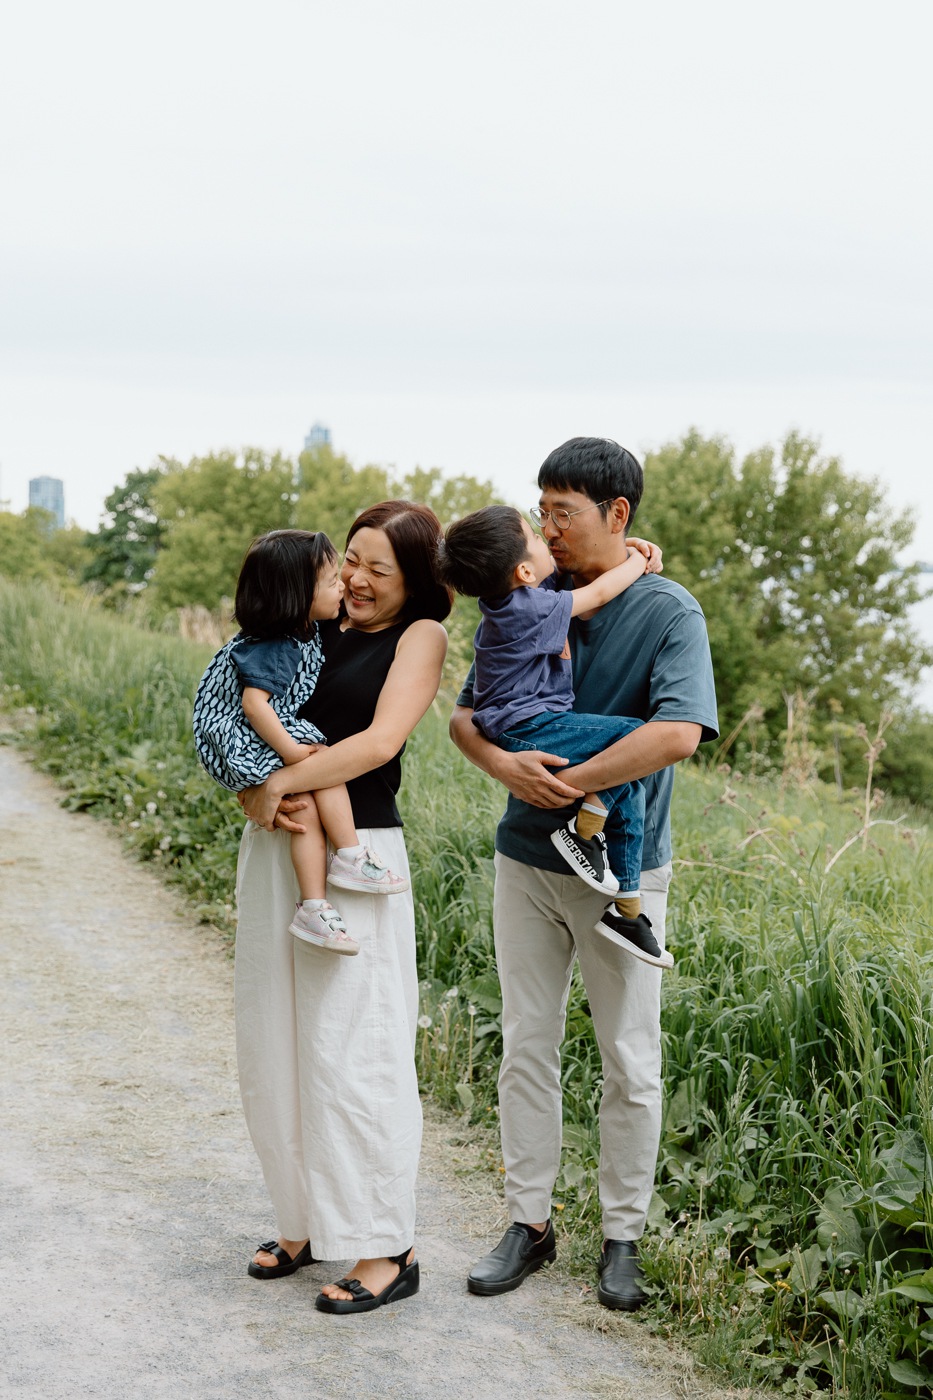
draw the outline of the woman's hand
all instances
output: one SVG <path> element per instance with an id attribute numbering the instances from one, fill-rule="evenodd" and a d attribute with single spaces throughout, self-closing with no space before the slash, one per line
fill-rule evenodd
<path id="1" fill-rule="evenodd" d="M 541 751 L 523 751 L 516 753 L 501 750 L 496 765 L 496 776 L 516 798 L 541 809 L 557 809 L 565 806 L 584 795 L 583 790 L 569 786 L 552 773 L 549 768 L 565 766 L 569 760 Z"/>
<path id="2" fill-rule="evenodd" d="M 646 573 L 659 573 L 663 571 L 663 561 L 661 548 L 652 542 L 633 536 L 626 536 L 626 544 L 640 553 L 646 558 Z"/>
<path id="3" fill-rule="evenodd" d="M 270 832 L 276 827 L 294 832 L 303 832 L 307 829 L 300 824 L 290 820 L 288 814 L 302 809 L 308 806 L 308 798 L 287 796 L 279 797 L 275 790 L 270 790 L 270 779 L 263 784 L 247 788 L 237 794 L 237 799 L 247 817 Z"/>

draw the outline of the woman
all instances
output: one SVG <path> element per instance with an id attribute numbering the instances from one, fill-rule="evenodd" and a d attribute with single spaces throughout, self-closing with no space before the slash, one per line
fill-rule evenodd
<path id="1" fill-rule="evenodd" d="M 350 528 L 343 571 L 345 616 L 320 628 L 325 660 L 315 693 L 301 712 L 328 736 L 328 745 L 241 795 L 250 823 L 243 834 L 237 878 L 238 918 L 235 983 L 238 1067 L 245 1115 L 277 1216 L 279 1238 L 258 1249 L 248 1272 L 264 1280 L 292 1273 L 317 1258 L 360 1257 L 347 1278 L 324 1288 L 315 1303 L 324 1312 L 362 1312 L 418 1291 L 418 1266 L 414 1259 L 414 1188 L 421 1138 L 421 1113 L 413 1056 L 417 1014 L 414 911 L 411 893 L 382 898 L 341 892 L 341 910 L 362 944 L 359 957 L 334 959 L 287 933 L 297 895 L 287 835 L 302 818 L 286 794 L 347 782 L 361 842 L 375 846 L 398 874 L 409 872 L 396 801 L 403 744 L 434 700 L 448 643 L 442 623 L 452 599 L 433 571 L 440 524 L 428 507 L 390 500 L 363 512 Z"/>

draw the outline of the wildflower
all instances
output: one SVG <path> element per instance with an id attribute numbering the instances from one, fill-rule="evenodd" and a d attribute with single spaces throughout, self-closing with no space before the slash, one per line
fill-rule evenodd
<path id="1" fill-rule="evenodd" d="M 473 1003 L 469 1003 L 467 1008 L 468 1014 L 471 1018 L 475 1017 L 477 1013 L 477 1008 Z"/>
<path id="2" fill-rule="evenodd" d="M 157 793 L 157 798 L 160 800 L 165 800 L 167 796 L 166 791 L 159 790 Z"/>
<path id="3" fill-rule="evenodd" d="M 133 797 L 129 793 L 125 793 L 123 797 L 123 802 L 125 806 L 129 808 L 134 805 Z"/>
<path id="4" fill-rule="evenodd" d="M 459 989 L 456 985 L 446 991 L 445 996 L 445 1000 L 452 1000 L 457 998 L 459 994 Z"/>
<path id="5" fill-rule="evenodd" d="M 171 845 L 171 836 L 165 836 L 159 843 L 159 849 L 164 852 L 169 850 Z"/>
<path id="6" fill-rule="evenodd" d="M 153 801 L 146 802 L 145 810 L 147 814 L 151 816 L 156 814 L 157 810 L 157 804 Z"/>
<path id="7" fill-rule="evenodd" d="M 433 1024 L 431 1016 L 425 1014 L 420 1016 L 417 1023 L 420 1028 L 427 1030 Z"/>
<path id="8" fill-rule="evenodd" d="M 141 823 L 137 820 L 129 822 L 130 829 L 139 829 Z"/>

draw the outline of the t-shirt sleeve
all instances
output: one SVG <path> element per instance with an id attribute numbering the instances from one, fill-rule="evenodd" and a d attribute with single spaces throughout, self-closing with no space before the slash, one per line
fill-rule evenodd
<path id="1" fill-rule="evenodd" d="M 471 667 L 456 700 L 456 707 L 474 708 L 475 663 Z"/>
<path id="2" fill-rule="evenodd" d="M 708 637 L 702 612 L 697 608 L 685 609 L 670 623 L 655 658 L 649 681 L 649 720 L 698 722 L 702 727 L 701 743 L 716 738 L 719 732 L 714 679 Z"/>
<path id="3" fill-rule="evenodd" d="M 520 611 L 516 610 L 515 622 L 520 626 L 516 635 L 527 650 L 539 655 L 560 655 L 566 645 L 573 604 L 572 591 L 555 591 L 540 587 L 524 590 Z"/>
<path id="4" fill-rule="evenodd" d="M 272 640 L 248 641 L 239 642 L 231 648 L 230 655 L 238 670 L 243 685 L 260 689 L 274 696 L 282 696 L 289 688 L 297 672 L 301 654 L 299 643 L 290 637 Z"/>

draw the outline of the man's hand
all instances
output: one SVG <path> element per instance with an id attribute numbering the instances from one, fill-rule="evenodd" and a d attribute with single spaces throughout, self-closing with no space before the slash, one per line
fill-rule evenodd
<path id="1" fill-rule="evenodd" d="M 554 767 L 562 767 L 569 763 L 567 759 L 541 751 L 524 751 L 516 753 L 500 750 L 497 762 L 496 778 L 504 784 L 513 796 L 531 805 L 544 809 L 557 809 L 565 806 L 584 795 L 583 790 L 569 786 L 548 770 Z"/>

